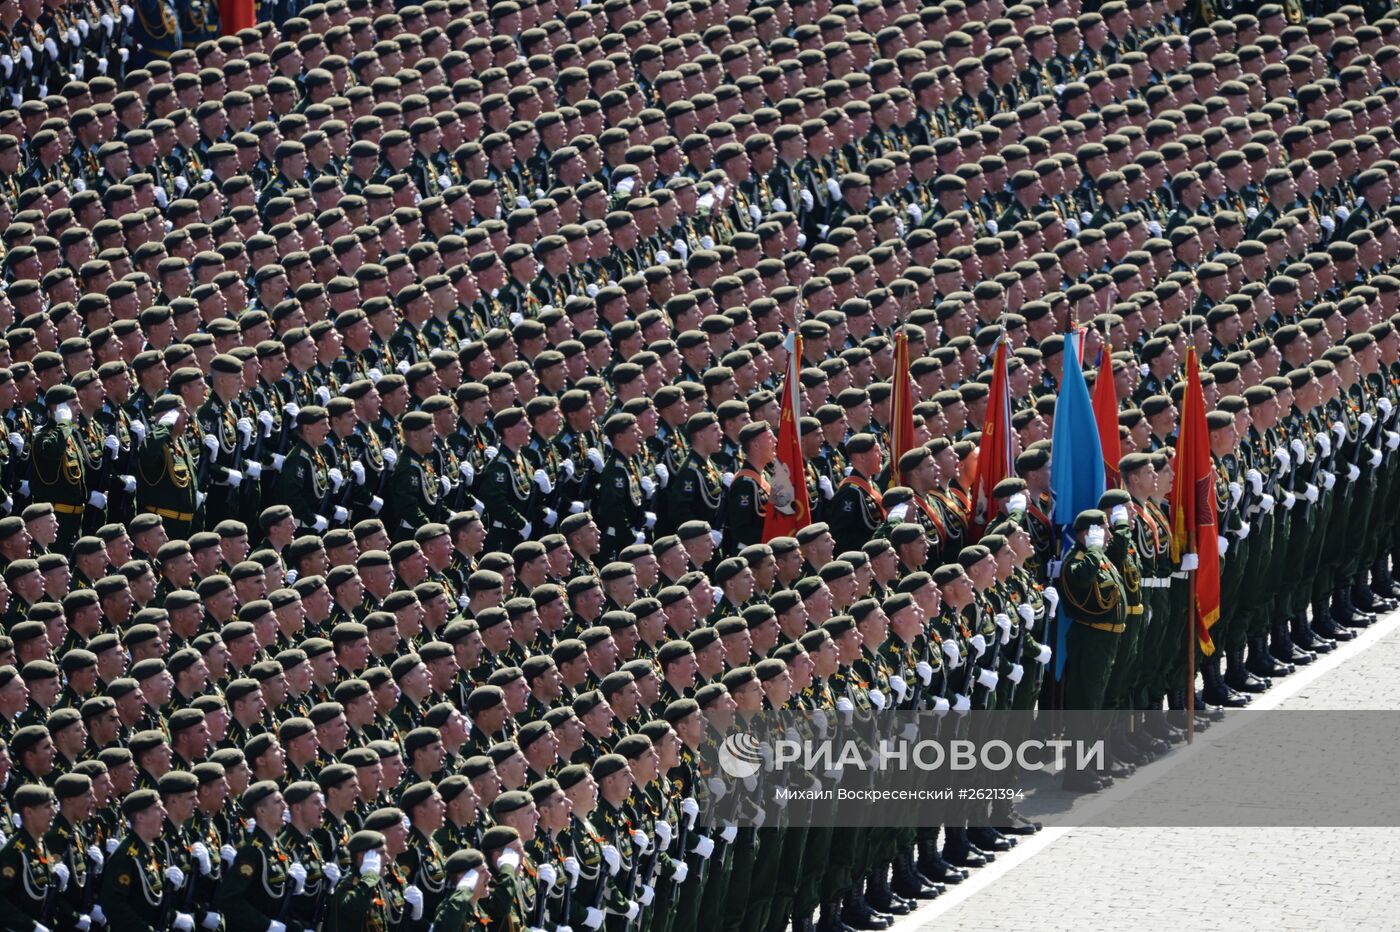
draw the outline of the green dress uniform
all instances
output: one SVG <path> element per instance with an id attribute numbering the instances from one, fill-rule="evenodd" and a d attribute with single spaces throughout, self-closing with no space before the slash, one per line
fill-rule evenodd
<path id="1" fill-rule="evenodd" d="M 437 520 L 444 492 L 434 455 L 423 456 L 406 447 L 399 456 L 390 480 L 391 496 L 395 513 L 390 536 L 396 541 L 410 539 L 419 527 Z"/>
<path id="2" fill-rule="evenodd" d="M 678 475 L 672 477 L 667 490 L 667 533 L 674 533 L 682 524 L 692 520 L 704 520 L 717 529 L 724 497 L 724 487 L 721 475 L 710 461 L 691 451 L 687 457 Z"/>
<path id="3" fill-rule="evenodd" d="M 203 471 L 204 478 L 215 485 L 206 506 L 207 521 L 211 526 L 226 518 L 236 518 L 240 494 L 238 488 L 230 484 L 230 471 L 243 472 L 243 454 L 237 424 L 240 414 L 236 404 L 226 404 L 218 396 L 212 394 L 197 414 L 204 440 L 200 449 L 196 452 L 207 465 Z"/>
<path id="4" fill-rule="evenodd" d="M 135 835 L 124 836 L 104 868 L 100 901 L 110 929 L 126 932 L 156 932 L 163 929 L 168 918 L 164 907 L 165 887 L 164 868 L 155 849 Z"/>
<path id="5" fill-rule="evenodd" d="M 387 932 L 392 929 L 388 882 L 385 877 L 377 873 L 366 875 L 356 872 L 344 875 L 332 893 L 330 905 L 322 928 L 324 932 Z"/>
<path id="6" fill-rule="evenodd" d="M 443 851 L 432 838 L 424 834 L 415 826 L 409 834 L 407 850 L 398 856 L 397 862 L 408 883 L 418 888 L 424 897 L 423 920 L 412 925 L 426 929 L 431 925 L 431 919 L 450 890 L 447 885 L 446 868 L 446 858 Z"/>
<path id="7" fill-rule="evenodd" d="M 40 925 L 49 926 L 53 923 L 54 910 L 50 902 L 60 886 L 52 871 L 56 861 L 43 840 L 35 840 L 22 827 L 11 836 L 0 851 L 0 894 L 13 912 L 2 921 L 5 929 L 32 930 Z"/>
<path id="8" fill-rule="evenodd" d="M 70 878 L 65 890 L 55 890 L 51 898 L 51 914 L 58 927 L 71 927 L 76 924 L 79 916 L 88 913 L 95 901 L 95 887 L 99 879 L 98 875 L 89 869 L 89 856 L 87 850 L 91 843 L 82 825 L 73 825 L 60 813 L 55 816 L 54 823 L 43 839 L 52 863 L 64 863 L 69 870 Z M 0 865 L 0 875 L 4 866 Z"/>
<path id="9" fill-rule="evenodd" d="M 592 509 L 602 534 L 601 550 L 597 557 L 604 562 L 612 560 L 619 551 L 633 543 L 639 533 L 645 532 L 646 519 L 639 458 L 622 456 L 615 449 L 610 451 L 597 489 L 597 496 Z"/>
<path id="10" fill-rule="evenodd" d="M 484 901 L 484 911 L 491 921 L 493 929 L 513 930 L 530 928 L 535 916 L 538 892 L 534 876 L 536 869 L 527 856 L 514 871 L 507 872 L 498 866 L 491 869 L 491 889 Z"/>
<path id="11" fill-rule="evenodd" d="M 332 884 L 325 871 L 326 862 L 314 835 L 303 833 L 289 823 L 279 835 L 279 841 L 292 863 L 300 864 L 306 870 L 306 880 L 301 893 L 292 896 L 288 916 L 310 928 L 314 928 L 324 915 L 331 892 Z"/>
<path id="12" fill-rule="evenodd" d="M 766 511 L 771 488 L 767 477 L 744 461 L 737 471 L 725 499 L 723 524 L 731 550 L 736 552 L 746 546 L 761 542 Z"/>
<path id="13" fill-rule="evenodd" d="M 870 540 L 886 518 L 880 494 L 868 478 L 863 476 L 857 471 L 853 471 L 842 480 L 831 503 L 829 522 L 831 532 L 836 544 L 836 553 L 859 549 Z"/>
<path id="14" fill-rule="evenodd" d="M 1104 550 L 1076 543 L 1063 560 L 1058 586 L 1066 612 L 1072 624 L 1068 632 L 1064 676 L 1064 707 L 1068 710 L 1097 710 L 1103 707 L 1119 639 L 1126 629 L 1128 602 L 1121 576 Z"/>
<path id="15" fill-rule="evenodd" d="M 305 526 L 313 525 L 317 517 L 330 518 L 322 514 L 322 509 L 331 484 L 329 473 L 330 466 L 320 451 L 312 449 L 300 435 L 295 435 L 291 451 L 287 455 L 274 487 L 274 499 L 291 507 L 294 516 Z"/>
<path id="16" fill-rule="evenodd" d="M 84 509 L 88 502 L 88 455 L 73 423 L 50 420 L 34 436 L 30 467 L 30 494 L 32 501 L 52 503 L 59 526 L 58 537 L 54 545 L 61 553 L 68 550 L 79 533 Z"/>
<path id="17" fill-rule="evenodd" d="M 291 897 L 294 885 L 288 873 L 291 859 L 278 840 L 271 837 L 260 828 L 254 828 L 248 843 L 239 849 L 216 901 L 222 911 L 229 932 L 264 932 L 272 920 L 282 921 L 290 932 L 301 932 L 306 926 L 290 916 L 286 901 Z"/>
<path id="18" fill-rule="evenodd" d="M 173 437 L 169 426 L 155 423 L 149 427 L 145 440 L 140 444 L 136 475 L 138 510 L 159 515 L 172 539 L 184 539 L 194 529 L 197 513 L 196 461 L 189 448 L 187 437 Z"/>
<path id="19" fill-rule="evenodd" d="M 571 814 L 569 825 L 560 836 L 559 846 L 573 856 L 579 864 L 579 878 L 574 888 L 566 923 L 575 929 L 581 929 L 588 910 L 600 899 L 600 887 L 608 883 L 602 856 L 602 846 L 606 843 L 588 818 Z"/>
<path id="20" fill-rule="evenodd" d="M 486 550 L 507 552 L 536 530 L 529 520 L 534 489 L 532 473 L 520 452 L 513 452 L 504 446 L 499 449 L 496 457 L 487 465 L 480 487 L 480 496 L 485 506 L 484 519 L 487 525 Z"/>

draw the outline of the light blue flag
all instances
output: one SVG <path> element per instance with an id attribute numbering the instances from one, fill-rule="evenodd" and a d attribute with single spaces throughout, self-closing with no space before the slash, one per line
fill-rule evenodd
<path id="1" fill-rule="evenodd" d="M 1104 462 L 1091 399 L 1079 362 L 1082 334 L 1070 333 L 1065 335 L 1063 374 L 1054 413 L 1051 462 L 1052 520 L 1059 530 L 1061 538 L 1061 558 L 1075 542 L 1071 524 L 1080 512 L 1097 507 L 1105 488 Z M 1061 598 L 1055 645 L 1055 679 L 1061 679 L 1066 661 L 1068 620 Z"/>

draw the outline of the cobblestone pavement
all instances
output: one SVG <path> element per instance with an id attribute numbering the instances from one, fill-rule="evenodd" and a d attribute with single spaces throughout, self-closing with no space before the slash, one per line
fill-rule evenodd
<path id="1" fill-rule="evenodd" d="M 1129 828 L 1075 827 L 1045 829 L 895 926 L 895 932 L 942 929 L 1015 930 L 1131 930 L 1135 932 L 1250 929 L 1323 930 L 1397 928 L 1396 891 L 1400 878 L 1400 828 Z M 1276 684 L 1257 704 L 1285 710 L 1400 710 L 1400 683 L 1392 674 L 1400 664 L 1400 614 L 1392 614 L 1340 651 Z M 1170 756 L 1122 784 L 1124 792 L 1159 766 L 1170 780 Z M 1031 801 L 1022 809 L 1032 816 L 1039 805 L 1055 805 L 1054 800 Z M 1075 808 L 1096 803 L 1091 799 L 1075 803 Z"/>

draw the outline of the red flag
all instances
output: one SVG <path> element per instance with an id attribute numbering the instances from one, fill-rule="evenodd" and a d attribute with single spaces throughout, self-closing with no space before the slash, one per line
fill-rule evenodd
<path id="1" fill-rule="evenodd" d="M 1106 488 L 1118 488 L 1122 484 L 1118 464 L 1120 457 L 1118 411 L 1118 400 L 1113 376 L 1111 352 L 1106 344 L 1102 349 L 1100 366 L 1095 384 L 1092 405 L 1105 464 Z"/>
<path id="2" fill-rule="evenodd" d="M 226 36 L 231 36 L 243 29 L 256 26 L 256 12 L 254 0 L 218 0 L 221 33 Z"/>
<path id="3" fill-rule="evenodd" d="M 970 487 L 973 510 L 973 520 L 969 530 L 972 541 L 978 539 L 995 516 L 993 490 L 1003 479 L 1014 476 L 1014 457 L 1007 363 L 1008 345 L 1002 338 L 997 344 L 992 365 L 992 379 L 976 461 L 976 470 Z"/>
<path id="4" fill-rule="evenodd" d="M 908 335 L 901 330 L 895 337 L 895 356 L 892 380 L 891 408 L 890 455 L 891 459 L 890 486 L 904 485 L 898 465 L 900 457 L 914 446 L 913 411 L 914 387 L 910 370 Z"/>
<path id="5" fill-rule="evenodd" d="M 778 536 L 794 536 L 797 530 L 812 522 L 800 435 L 801 399 L 799 384 L 802 350 L 802 338 L 794 332 L 788 336 L 788 364 L 782 390 L 776 458 L 762 537 L 764 543 Z"/>
<path id="6" fill-rule="evenodd" d="M 1199 561 L 1195 581 L 1195 604 L 1189 608 L 1203 653 L 1210 655 L 1215 649 L 1208 630 L 1218 620 L 1220 601 L 1220 566 L 1217 547 L 1216 475 L 1210 452 L 1204 399 L 1201 387 L 1196 351 L 1190 347 L 1185 361 L 1186 379 L 1174 464 L 1175 474 L 1169 501 L 1172 518 L 1172 551 L 1174 560 L 1187 553 L 1197 553 Z"/>

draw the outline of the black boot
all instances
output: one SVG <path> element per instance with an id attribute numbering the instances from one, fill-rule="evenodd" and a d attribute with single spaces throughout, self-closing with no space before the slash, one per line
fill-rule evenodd
<path id="1" fill-rule="evenodd" d="M 1333 617 L 1328 600 L 1324 599 L 1313 604 L 1312 619 L 1310 626 L 1314 633 L 1334 643 L 1349 641 L 1355 637 L 1355 632 L 1343 626 Z"/>
<path id="2" fill-rule="evenodd" d="M 1266 681 L 1254 675 L 1247 667 L 1244 657 L 1244 648 L 1234 647 L 1227 651 L 1224 681 L 1231 688 L 1242 693 L 1261 693 L 1271 685 Z"/>
<path id="3" fill-rule="evenodd" d="M 1230 708 L 1239 708 L 1251 702 L 1249 696 L 1233 689 L 1226 683 L 1219 669 L 1220 658 L 1218 653 L 1204 659 L 1202 665 L 1202 673 L 1204 685 L 1203 694 L 1209 703 Z"/>
<path id="4" fill-rule="evenodd" d="M 1306 665 L 1316 659 L 1316 655 L 1301 648 L 1292 640 L 1289 621 L 1274 622 L 1270 644 L 1271 655 L 1279 662 L 1288 665 Z"/>
<path id="5" fill-rule="evenodd" d="M 924 877 L 935 883 L 956 885 L 966 879 L 968 875 L 965 871 L 945 859 L 934 838 L 918 842 L 918 857 L 914 868 Z"/>
<path id="6" fill-rule="evenodd" d="M 907 900 L 924 900 L 933 899 L 944 891 L 940 886 L 931 883 L 915 869 L 911 852 L 905 851 L 898 854 L 892 863 L 891 889 L 899 896 Z"/>
<path id="7" fill-rule="evenodd" d="M 911 910 L 911 905 L 892 890 L 888 882 L 889 872 L 889 864 L 876 864 L 867 876 L 865 887 L 865 898 L 868 905 L 877 912 L 894 916 L 907 915 Z"/>
<path id="8" fill-rule="evenodd" d="M 1266 635 L 1249 639 L 1246 667 L 1251 673 L 1263 679 L 1268 683 L 1275 677 L 1280 677 L 1292 672 L 1292 666 L 1278 663 L 1268 650 L 1268 638 Z"/>
<path id="9" fill-rule="evenodd" d="M 1335 649 L 1336 643 L 1315 631 L 1309 624 L 1305 614 L 1300 613 L 1292 619 L 1291 624 L 1292 639 L 1295 644 L 1307 651 L 1315 653 L 1325 653 Z"/>
<path id="10" fill-rule="evenodd" d="M 1375 616 L 1356 605 L 1353 598 L 1351 586 L 1343 586 L 1338 591 L 1334 600 L 1334 611 L 1336 601 L 1340 601 L 1341 607 L 1340 621 L 1348 627 L 1356 628 L 1367 627 L 1375 621 Z"/>
<path id="11" fill-rule="evenodd" d="M 1381 557 L 1373 564 L 1371 572 L 1371 587 L 1376 594 L 1388 600 L 1395 602 L 1400 600 L 1400 590 L 1397 590 L 1391 571 L 1388 557 Z"/>
<path id="12" fill-rule="evenodd" d="M 821 904 L 815 932 L 854 932 L 851 927 L 844 923 L 841 918 L 841 905 L 839 901 L 826 901 Z"/>
<path id="13" fill-rule="evenodd" d="M 964 868 L 980 867 L 990 862 L 987 856 L 973 846 L 968 837 L 967 828 L 958 826 L 945 827 L 946 838 L 942 855 L 945 860 L 957 867 Z"/>
<path id="14" fill-rule="evenodd" d="M 884 930 L 892 924 L 892 917 L 885 916 L 875 911 L 856 890 L 860 889 L 858 884 L 857 889 L 848 894 L 842 906 L 840 917 L 842 922 L 857 930 Z"/>

